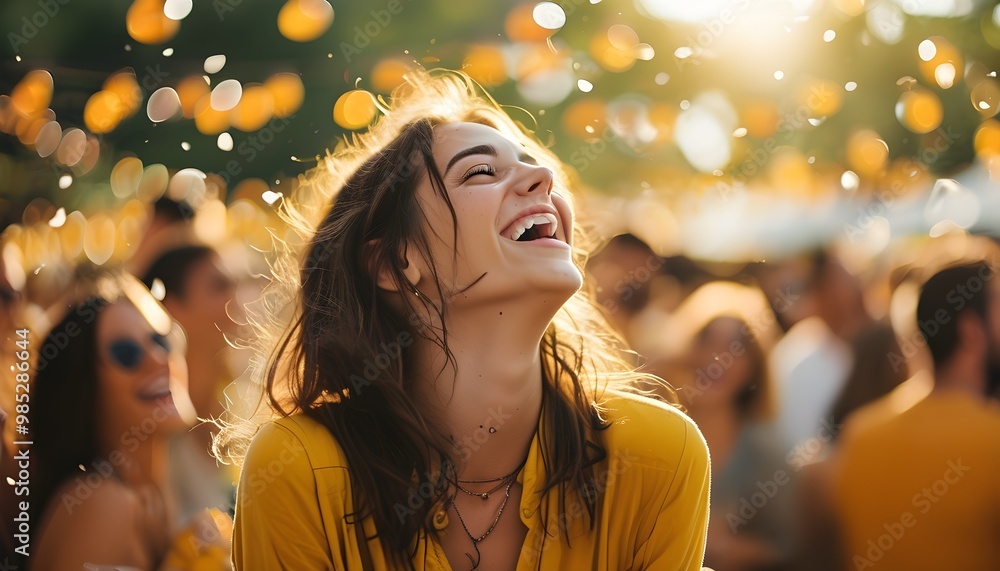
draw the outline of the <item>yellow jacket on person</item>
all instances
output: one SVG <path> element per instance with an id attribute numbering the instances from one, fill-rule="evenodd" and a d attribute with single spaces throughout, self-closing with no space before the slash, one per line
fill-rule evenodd
<path id="1" fill-rule="evenodd" d="M 516 570 L 601 570 L 698 571 L 702 566 L 709 510 L 710 462 L 706 443 L 694 423 L 677 409 L 649 398 L 610 392 L 605 402 L 611 426 L 601 434 L 607 458 L 598 465 L 598 483 L 606 492 L 596 512 L 596 524 L 591 531 L 584 506 L 575 506 L 568 495 L 566 513 L 558 513 L 558 494 L 550 493 L 544 499 L 539 494 L 545 475 L 537 430 L 519 478 L 524 487 L 518 513 L 528 530 Z M 301 414 L 265 424 L 254 437 L 246 456 L 238 489 L 233 546 L 234 565 L 237 570 L 364 570 L 356 530 L 344 516 L 354 511 L 349 471 L 342 449 L 324 426 Z M 412 562 L 417 570 L 445 571 L 451 568 L 439 543 L 429 534 L 423 534 Z M 371 568 L 380 571 L 391 568 L 377 538 L 367 542 Z M 541 510 L 548 510 L 549 537 L 543 538 Z M 365 520 L 365 535 L 376 535 L 371 517 Z M 570 545 L 565 542 L 564 526 L 569 531 Z"/>

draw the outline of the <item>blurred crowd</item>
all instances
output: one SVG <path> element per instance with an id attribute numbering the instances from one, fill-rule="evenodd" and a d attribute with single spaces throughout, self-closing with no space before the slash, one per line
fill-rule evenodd
<path id="1" fill-rule="evenodd" d="M 589 260 L 588 274 L 597 297 L 612 322 L 652 370 L 671 383 L 677 397 L 705 435 L 712 457 L 711 517 L 705 565 L 719 571 L 884 569 L 889 570 L 1000 569 L 1000 440 L 1000 410 L 996 403 L 1000 381 L 1000 280 L 994 280 L 998 260 L 995 241 L 962 234 L 903 242 L 879 259 L 859 261 L 850 248 L 830 245 L 783 259 L 744 264 L 701 263 L 681 256 L 661 257 L 633 234 L 617 235 Z"/>
<path id="2" fill-rule="evenodd" d="M 1000 569 L 1000 408 L 1000 281 L 995 280 L 997 249 L 994 241 L 962 233 L 901 243 L 878 258 L 859 262 L 848 249 L 830 245 L 781 259 L 742 263 L 709 263 L 678 255 L 663 257 L 632 233 L 611 237 L 587 262 L 588 284 L 612 324 L 636 352 L 642 367 L 668 380 L 673 389 L 652 387 L 680 403 L 702 430 L 712 454 L 712 512 L 705 565 L 717 570 Z M 31 360 L 30 413 L 19 419 L 18 376 L 4 377 L 0 401 L 3 451 L 0 537 L 16 560 L 18 513 L 29 512 L 31 553 L 43 554 L 44 547 L 98 541 L 115 530 L 95 529 L 90 537 L 66 537 L 67 518 L 86 509 L 137 510 L 133 525 L 144 530 L 136 546 L 169 569 L 188 569 L 195 560 L 215 570 L 228 566 L 229 524 L 238 472 L 211 456 L 212 423 L 240 392 L 237 381 L 248 359 L 237 347 L 245 317 L 239 309 L 261 289 L 260 260 L 239 250 L 206 245 L 192 232 L 190 206 L 164 198 L 152 205 L 142 239 L 116 276 L 86 265 L 28 271 L 0 256 L 0 317 L 3 370 L 18 370 L 18 361 Z M 26 511 L 15 491 L 25 475 L 15 457 L 26 448 L 31 456 L 32 503 Z M 34 444 L 18 446 L 17 427 L 28 422 Z M 32 557 L 32 567 L 45 568 L 44 561 Z"/>

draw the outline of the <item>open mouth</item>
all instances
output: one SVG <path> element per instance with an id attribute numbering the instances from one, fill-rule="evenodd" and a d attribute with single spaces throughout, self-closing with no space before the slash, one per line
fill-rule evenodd
<path id="1" fill-rule="evenodd" d="M 501 233 L 502 236 L 513 241 L 522 242 L 528 242 L 543 239 L 555 239 L 558 226 L 558 222 L 556 216 L 550 213 L 543 212 L 526 215 L 516 220 L 503 231 Z"/>
<path id="2" fill-rule="evenodd" d="M 169 381 L 167 378 L 163 378 L 148 385 L 138 392 L 136 396 L 141 400 L 150 402 L 154 402 L 171 397 L 171 391 L 169 385 Z"/>

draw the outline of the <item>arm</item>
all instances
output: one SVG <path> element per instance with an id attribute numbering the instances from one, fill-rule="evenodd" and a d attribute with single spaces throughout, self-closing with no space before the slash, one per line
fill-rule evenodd
<path id="1" fill-rule="evenodd" d="M 282 569 L 343 569 L 333 564 L 320 510 L 315 477 L 307 452 L 301 440 L 289 430 L 276 424 L 268 424 L 261 428 L 248 449 L 238 486 L 233 539 L 233 555 L 234 569 L 248 571 Z"/>
<path id="2" fill-rule="evenodd" d="M 634 569 L 652 571 L 698 571 L 702 568 L 709 516 L 710 464 L 708 449 L 700 433 L 692 422 L 686 420 L 683 448 L 675 471 L 672 476 L 665 477 L 661 487 L 651 499 L 650 505 L 659 506 L 653 530 L 648 539 L 638 547 Z"/>

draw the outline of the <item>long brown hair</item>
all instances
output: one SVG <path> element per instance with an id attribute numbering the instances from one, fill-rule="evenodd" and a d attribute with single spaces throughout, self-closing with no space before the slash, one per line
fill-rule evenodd
<path id="1" fill-rule="evenodd" d="M 454 478 L 452 445 L 433 430 L 411 397 L 410 357 L 405 340 L 420 335 L 435 342 L 452 363 L 445 317 L 448 304 L 434 305 L 421 295 L 402 295 L 402 311 L 389 304 L 378 289 L 371 268 L 388 268 L 399 284 L 407 284 L 398 260 L 406 247 L 417 248 L 434 267 L 414 190 L 424 174 L 453 214 L 452 232 L 457 234 L 457 219 L 432 156 L 433 128 L 441 124 L 466 121 L 489 125 L 518 143 L 555 174 L 555 190 L 569 198 L 569 178 L 560 161 L 464 74 L 417 72 L 395 93 L 382 118 L 366 133 L 344 142 L 303 178 L 296 194 L 281 204 L 281 214 L 294 231 L 277 242 L 272 264 L 273 280 L 258 303 L 248 309 L 257 336 L 253 343 L 261 357 L 251 372 L 268 405 L 229 419 L 216 441 L 216 453 L 238 460 L 259 424 L 277 415 L 305 414 L 321 423 L 333 434 L 347 457 L 357 504 L 352 522 L 371 515 L 390 559 L 407 568 L 417 540 L 434 528 L 427 523 Z M 539 349 L 543 358 L 544 398 L 549 434 L 540 434 L 546 470 L 545 494 L 558 489 L 561 511 L 569 489 L 581 495 L 593 526 L 597 500 L 596 463 L 605 458 L 599 432 L 606 424 L 600 405 L 605 389 L 637 390 L 631 381 L 652 377 L 635 372 L 621 357 L 621 346 L 588 294 L 581 290 L 566 303 L 547 328 Z M 574 258 L 582 272 L 587 250 L 584 232 L 577 226 L 574 236 Z M 420 322 L 417 303 L 436 317 L 437 328 Z M 439 300 L 446 297 L 435 269 L 431 269 Z M 414 509 L 413 497 L 425 499 Z M 396 511 L 405 505 L 406 518 Z"/>

